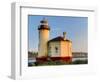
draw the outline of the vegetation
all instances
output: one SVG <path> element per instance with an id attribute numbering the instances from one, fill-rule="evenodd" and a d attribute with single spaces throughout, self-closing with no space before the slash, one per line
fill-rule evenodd
<path id="1" fill-rule="evenodd" d="M 31 57 L 37 57 L 38 53 L 39 52 L 32 52 L 28 51 L 28 56 Z"/>
<path id="2" fill-rule="evenodd" d="M 73 62 L 71 63 L 73 64 L 88 64 L 88 60 L 77 60 Z"/>
<path id="3" fill-rule="evenodd" d="M 66 62 L 58 60 L 55 61 L 49 60 L 45 62 L 36 62 L 28 65 L 31 66 L 46 66 L 50 65 L 48 66 L 53 65 L 67 65 L 80 64 L 87 64 L 89 62 L 86 60 L 77 60 L 73 62 Z"/>

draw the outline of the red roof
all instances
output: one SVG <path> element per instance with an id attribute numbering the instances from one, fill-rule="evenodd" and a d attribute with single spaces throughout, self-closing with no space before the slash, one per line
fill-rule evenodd
<path id="1" fill-rule="evenodd" d="M 64 39 L 62 36 L 57 36 L 59 37 L 54 38 L 48 41 L 50 42 L 57 41 L 67 41 L 71 42 L 71 41 L 67 39 L 65 40 Z"/>

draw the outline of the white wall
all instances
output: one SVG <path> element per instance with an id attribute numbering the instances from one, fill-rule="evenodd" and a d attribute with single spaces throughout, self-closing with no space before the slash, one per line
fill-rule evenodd
<path id="1" fill-rule="evenodd" d="M 96 55 L 97 53 L 99 56 L 99 57 L 93 60 L 97 61 L 96 65 L 97 67 L 97 71 L 98 71 L 97 75 L 87 75 L 89 74 L 82 76 L 78 76 L 72 75 L 65 77 L 67 76 L 63 77 L 48 78 L 42 79 L 42 78 L 40 79 L 36 79 L 31 82 L 39 82 L 50 82 L 48 81 L 53 82 L 51 81 L 57 82 L 55 81 L 60 82 L 67 82 L 65 81 L 74 82 L 90 82 L 88 81 L 93 82 L 100 82 L 97 80 L 100 80 L 99 78 L 100 76 L 100 62 L 99 64 L 100 60 L 100 53 L 99 51 L 100 47 L 100 35 L 99 37 L 100 33 L 100 0 L 0 0 L 0 38 L 1 36 L 0 41 L 0 82 L 4 81 L 3 80 L 8 82 L 9 81 L 14 81 L 7 77 L 10 76 L 11 62 L 10 64 L 11 58 L 11 42 L 10 44 L 11 40 L 10 41 L 11 37 L 11 2 L 20 1 L 29 2 L 33 2 L 35 4 L 53 5 L 57 5 L 58 4 L 63 6 L 63 7 L 68 5 L 81 6 L 93 6 L 97 7 L 98 11 L 97 16 L 97 20 L 95 21 L 99 23 L 97 24 L 99 28 L 96 29 L 97 36 L 95 37 L 98 37 L 96 43 L 90 46 L 93 47 L 94 45 L 94 49 Z"/>
<path id="2" fill-rule="evenodd" d="M 51 47 L 51 51 L 50 49 L 51 53 L 48 54 L 52 57 L 60 57 L 61 55 L 61 48 L 60 44 L 62 44 L 58 41 L 54 41 L 56 42 L 51 42 L 49 43 L 49 47 Z M 55 50 L 55 46 L 56 47 L 58 48 L 58 52 L 56 54 Z"/>

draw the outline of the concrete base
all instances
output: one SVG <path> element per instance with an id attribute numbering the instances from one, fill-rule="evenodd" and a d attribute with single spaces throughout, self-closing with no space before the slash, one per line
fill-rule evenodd
<path id="1" fill-rule="evenodd" d="M 72 57 L 37 57 L 36 60 L 38 62 L 42 62 L 40 63 L 45 62 L 46 62 L 50 60 L 55 61 L 59 60 L 59 61 L 72 62 Z"/>

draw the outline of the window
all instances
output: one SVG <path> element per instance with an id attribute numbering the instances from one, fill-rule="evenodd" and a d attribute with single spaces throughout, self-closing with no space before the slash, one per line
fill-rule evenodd
<path id="1" fill-rule="evenodd" d="M 58 47 L 55 47 L 55 52 L 58 53 Z"/>

